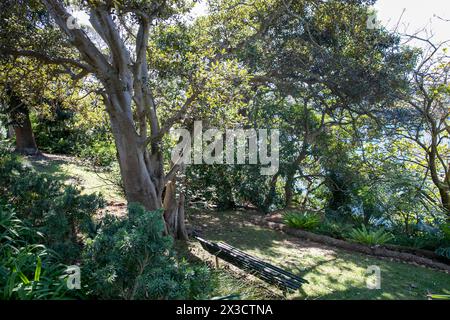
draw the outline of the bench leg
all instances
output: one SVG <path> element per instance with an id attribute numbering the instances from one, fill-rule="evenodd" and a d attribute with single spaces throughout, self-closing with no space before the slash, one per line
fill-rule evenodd
<path id="1" fill-rule="evenodd" d="M 217 256 L 215 256 L 215 266 L 217 270 L 219 267 L 219 260 Z"/>

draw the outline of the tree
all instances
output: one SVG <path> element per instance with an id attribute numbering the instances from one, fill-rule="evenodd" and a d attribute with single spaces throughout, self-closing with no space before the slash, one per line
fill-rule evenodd
<path id="1" fill-rule="evenodd" d="M 383 29 L 368 30 L 367 24 L 370 14 L 369 7 L 374 1 L 286 1 L 282 0 L 264 1 L 218 1 L 212 1 L 212 12 L 210 18 L 210 27 L 218 46 L 223 47 L 227 54 L 237 58 L 247 66 L 251 75 L 255 94 L 250 101 L 248 111 L 250 122 L 257 126 L 270 126 L 282 129 L 282 153 L 279 173 L 268 179 L 269 188 L 264 207 L 269 207 L 280 179 L 284 180 L 285 206 L 291 206 L 294 197 L 296 181 L 305 174 L 298 175 L 302 163 L 310 157 L 319 140 L 331 127 L 353 122 L 366 114 L 375 120 L 384 107 L 396 99 L 393 93 L 406 85 L 405 75 L 411 67 L 412 51 L 400 46 L 399 38 Z"/>
<path id="2" fill-rule="evenodd" d="M 420 54 L 417 64 L 410 77 L 410 91 L 402 95 L 403 104 L 399 106 L 403 116 L 396 123 L 396 134 L 413 142 L 418 148 L 418 154 L 422 154 L 423 158 L 411 161 L 420 162 L 425 169 L 424 175 L 430 177 L 432 182 L 438 190 L 442 207 L 448 216 L 450 216 L 450 150 L 448 146 L 450 135 L 450 111 L 449 107 L 450 99 L 450 86 L 449 81 L 450 57 L 447 53 L 446 42 L 435 44 L 426 39 L 420 39 L 428 45 Z"/>
<path id="3" fill-rule="evenodd" d="M 14 128 L 16 144 L 16 151 L 23 154 L 30 155 L 34 155 L 39 154 L 39 152 L 32 129 L 31 124 L 29 113 L 29 109 L 26 103 L 9 87 L 6 91 L 7 98 L 7 102 L 8 107 L 7 112 L 9 114 L 11 121 L 8 123 Z"/>
<path id="4" fill-rule="evenodd" d="M 191 59 L 188 70 L 182 74 L 183 78 L 168 82 L 163 78 L 173 65 L 164 60 L 167 56 L 159 59 L 152 42 L 158 31 L 156 24 L 180 24 L 182 14 L 186 13 L 190 7 L 186 1 L 79 1 L 80 8 L 89 13 L 92 29 L 78 28 L 69 12 L 70 7 L 62 1 L 46 0 L 41 2 L 23 1 L 23 8 L 9 0 L 5 6 L 4 20 L 14 20 L 16 24 L 4 24 L 10 30 L 2 32 L 1 53 L 12 56 L 27 56 L 57 66 L 60 71 L 67 73 L 75 80 L 87 77 L 98 82 L 101 87 L 95 91 L 101 95 L 109 117 L 117 151 L 119 165 L 127 201 L 141 203 L 148 210 L 155 210 L 163 207 L 163 195 L 167 197 L 165 214 L 167 229 L 181 235 L 186 232 L 175 232 L 174 221 L 179 221 L 177 228 L 184 229 L 184 220 L 171 217 L 178 212 L 172 205 L 174 187 L 166 188 L 174 179 L 181 165 L 168 166 L 165 158 L 164 139 L 175 124 L 180 122 L 196 103 L 216 103 L 202 90 L 211 88 L 215 82 L 205 83 L 208 78 L 217 77 L 216 72 L 221 68 L 213 48 L 207 48 L 211 59 L 207 59 L 208 55 L 187 54 Z M 24 28 L 20 23 L 27 15 L 42 11 L 42 3 L 50 16 L 50 20 Z M 23 35 L 24 31 L 34 41 L 36 37 L 45 42 L 30 43 Z M 162 85 L 155 86 L 159 80 L 169 86 L 161 90 Z M 165 64 L 170 66 L 165 70 L 158 69 Z M 219 78 L 217 87 L 224 86 Z M 11 34 L 18 38 L 11 40 Z"/>

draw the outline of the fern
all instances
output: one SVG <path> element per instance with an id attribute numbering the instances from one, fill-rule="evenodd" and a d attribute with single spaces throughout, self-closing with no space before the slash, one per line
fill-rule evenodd
<path id="1" fill-rule="evenodd" d="M 387 232 L 383 229 L 379 229 L 375 231 L 369 230 L 362 224 L 361 228 L 356 228 L 351 231 L 348 236 L 349 239 L 356 242 L 369 245 L 380 245 L 388 242 L 394 239 L 393 235 Z"/>
<path id="2" fill-rule="evenodd" d="M 443 247 L 439 248 L 434 252 L 438 255 L 444 257 L 448 259 L 450 259 L 450 247 Z"/>
<path id="3" fill-rule="evenodd" d="M 308 212 L 288 212 L 284 214 L 283 220 L 285 224 L 291 227 L 300 229 L 311 230 L 315 229 L 319 225 L 321 221 L 320 216 L 314 213 Z"/>

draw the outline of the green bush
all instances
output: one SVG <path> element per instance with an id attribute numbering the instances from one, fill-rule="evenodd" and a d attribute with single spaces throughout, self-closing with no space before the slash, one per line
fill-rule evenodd
<path id="1" fill-rule="evenodd" d="M 446 241 L 450 241 L 450 222 L 445 222 L 440 225 L 440 231 L 442 232 L 443 236 Z"/>
<path id="2" fill-rule="evenodd" d="M 344 239 L 346 235 L 350 232 L 353 227 L 351 224 L 342 222 L 338 222 L 327 219 L 325 219 L 317 228 L 316 230 L 318 233 L 326 235 L 331 237 L 340 239 Z"/>
<path id="3" fill-rule="evenodd" d="M 427 296 L 429 297 L 429 298 L 433 300 L 450 300 L 450 295 L 446 294 L 431 294 Z"/>
<path id="4" fill-rule="evenodd" d="M 101 166 L 108 166 L 116 160 L 116 151 L 114 142 L 107 122 L 103 119 L 89 119 L 93 115 L 85 110 L 83 114 L 78 114 L 68 109 L 58 107 L 51 111 L 49 115 L 43 115 L 37 116 L 33 114 L 31 118 L 36 141 L 41 151 L 58 154 L 65 154 L 77 156 L 90 160 L 94 165 Z"/>
<path id="5" fill-rule="evenodd" d="M 440 256 L 444 257 L 448 259 L 450 259 L 450 247 L 442 247 L 437 249 L 436 248 L 435 253 L 438 254 Z"/>
<path id="6" fill-rule="evenodd" d="M 106 216 L 97 236 L 88 242 L 83 256 L 82 273 L 87 281 L 89 295 L 101 299 L 177 299 L 204 298 L 210 289 L 209 270 L 205 267 L 191 267 L 184 261 L 177 261 L 172 251 L 172 238 L 163 235 L 164 225 L 161 211 L 148 212 L 142 206 L 135 204 L 130 204 L 128 218 L 122 219 L 112 216 Z"/>
<path id="7" fill-rule="evenodd" d="M 446 243 L 444 236 L 438 232 L 428 232 L 420 231 L 415 233 L 411 235 L 407 235 L 399 233 L 395 233 L 395 239 L 393 239 L 392 243 L 398 245 L 416 248 L 429 250 L 433 251 L 442 246 Z"/>
<path id="8" fill-rule="evenodd" d="M 390 241 L 394 238 L 393 235 L 387 232 L 381 228 L 375 231 L 369 230 L 362 224 L 361 228 L 355 228 L 348 234 L 348 238 L 353 241 L 364 244 L 371 245 L 381 245 Z"/>
<path id="9" fill-rule="evenodd" d="M 102 197 L 98 195 L 81 195 L 80 190 L 72 186 L 66 186 L 61 182 L 50 176 L 38 173 L 31 168 L 24 165 L 18 156 L 0 148 L 0 204 L 9 204 L 23 222 L 44 235 L 39 241 L 57 252 L 66 263 L 77 260 L 81 252 L 81 244 L 78 238 L 79 234 L 89 234 L 96 230 L 92 217 L 97 210 L 105 205 Z"/>
<path id="10" fill-rule="evenodd" d="M 130 205 L 128 218 L 122 219 L 108 215 L 97 224 L 93 222 L 92 215 L 104 204 L 102 198 L 95 195 L 81 195 L 78 189 L 71 186 L 67 187 L 53 177 L 41 174 L 26 166 L 18 156 L 0 148 L 0 209 L 4 208 L 8 205 L 8 212 L 0 210 L 0 295 L 4 299 L 47 299 L 91 297 L 95 298 L 152 299 L 206 298 L 212 289 L 210 270 L 205 266 L 192 266 L 184 260 L 177 260 L 172 250 L 172 237 L 163 236 L 164 225 L 161 212 L 147 212 L 141 206 Z M 81 262 L 82 276 L 82 290 L 68 291 L 65 279 L 65 264 L 73 264 Z"/>
<path id="11" fill-rule="evenodd" d="M 291 227 L 296 228 L 308 230 L 312 230 L 317 228 L 321 221 L 321 219 L 319 215 L 315 213 L 309 212 L 299 212 L 292 211 L 286 212 L 283 216 L 283 220 L 285 224 Z"/>
<path id="12" fill-rule="evenodd" d="M 15 299 L 65 299 L 73 297 L 74 292 L 69 291 L 66 284 L 65 273 L 65 266 L 55 261 L 55 255 L 43 245 L 37 243 L 35 240 L 42 236 L 38 233 L 24 224 L 11 209 L 0 206 L 0 299 L 4 300 Z"/>
<path id="13" fill-rule="evenodd" d="M 100 166 L 110 166 L 116 159 L 116 150 L 114 142 L 109 139 L 102 140 L 94 140 L 90 141 L 85 145 L 77 144 L 76 150 L 78 150 L 77 155 L 83 158 L 88 159 L 92 162 L 93 165 Z"/>

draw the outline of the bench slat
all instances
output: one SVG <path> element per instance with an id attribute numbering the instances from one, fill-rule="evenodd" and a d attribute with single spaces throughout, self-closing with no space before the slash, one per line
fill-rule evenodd
<path id="1" fill-rule="evenodd" d="M 242 269 L 247 271 L 251 274 L 271 284 L 281 287 L 296 290 L 303 284 L 298 282 L 297 283 L 293 283 L 284 279 L 277 278 L 275 274 L 268 272 L 262 272 L 247 262 L 243 260 L 235 259 L 223 251 L 218 251 L 220 252 L 216 255 L 220 258 Z"/>
<path id="2" fill-rule="evenodd" d="M 237 252 L 244 256 L 248 257 L 248 258 L 253 260 L 279 272 L 287 277 L 292 278 L 293 278 L 298 281 L 303 283 L 307 283 L 307 280 L 304 279 L 290 272 L 280 268 L 274 265 L 272 265 L 258 258 L 251 256 L 248 254 L 244 252 L 225 243 L 217 243 L 220 245 L 224 244 L 224 247 L 229 248 L 229 250 Z"/>
<path id="3" fill-rule="evenodd" d="M 237 261 L 260 273 L 270 276 L 277 280 L 277 281 L 292 285 L 297 286 L 302 284 L 302 282 L 295 279 L 289 277 L 274 270 L 268 266 L 264 266 L 259 264 L 255 264 L 254 261 L 235 255 L 231 252 L 227 252 L 222 250 L 215 254 L 220 257 L 227 255 L 229 260 L 233 261 L 231 262 Z"/>
<path id="4" fill-rule="evenodd" d="M 307 283 L 307 281 L 293 274 L 278 267 L 272 265 L 248 254 L 223 242 L 219 243 L 215 243 L 204 239 L 198 236 L 194 236 L 201 244 L 203 248 L 212 254 L 232 264 L 269 283 L 281 287 L 296 290 L 304 283 Z"/>
<path id="5" fill-rule="evenodd" d="M 241 255 L 241 257 L 245 257 L 245 258 L 250 260 L 253 263 L 259 266 L 258 270 L 262 270 L 263 272 L 267 272 L 281 281 L 283 281 L 291 283 L 295 285 L 301 284 L 305 282 L 306 281 L 302 279 L 293 274 L 289 274 L 289 272 L 282 270 L 282 272 L 280 272 L 280 268 L 277 267 L 269 264 L 251 256 L 247 255 Z M 230 252 L 234 252 L 234 250 L 230 250 Z"/>

